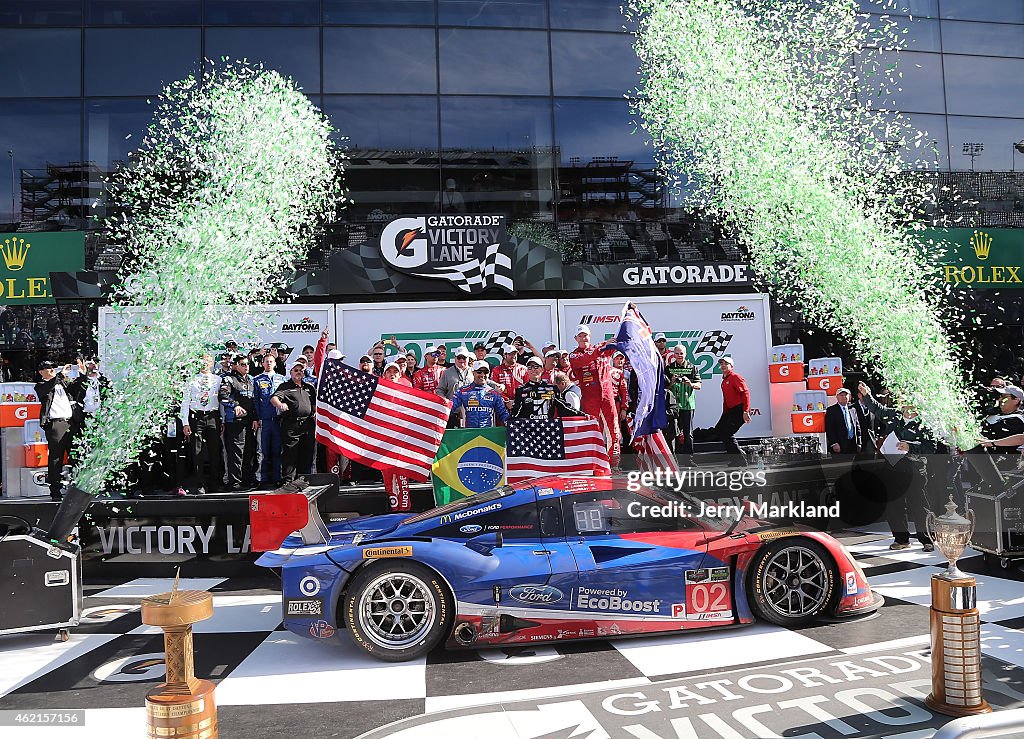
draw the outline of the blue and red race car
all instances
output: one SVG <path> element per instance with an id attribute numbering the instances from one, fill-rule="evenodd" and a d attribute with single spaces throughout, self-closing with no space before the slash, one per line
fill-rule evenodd
<path id="1" fill-rule="evenodd" d="M 799 527 L 775 525 L 742 515 L 723 517 L 707 515 L 700 501 L 683 492 L 638 486 L 623 476 L 599 477 L 554 476 L 489 491 L 416 515 L 398 514 L 364 517 L 331 525 L 322 542 L 305 546 L 298 535 L 289 536 L 277 550 L 263 554 L 256 564 L 281 570 L 285 627 L 297 634 L 318 639 L 330 638 L 343 628 L 365 651 L 387 662 L 415 659 L 443 642 L 452 649 L 658 633 L 751 623 L 757 617 L 779 625 L 798 625 L 822 616 L 842 617 L 868 613 L 880 608 L 883 599 L 872 592 L 859 565 L 839 542 L 827 534 Z"/>

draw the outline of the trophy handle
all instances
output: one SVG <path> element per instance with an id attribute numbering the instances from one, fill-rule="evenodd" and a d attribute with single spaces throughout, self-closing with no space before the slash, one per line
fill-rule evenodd
<path id="1" fill-rule="evenodd" d="M 975 512 L 971 509 L 967 508 L 965 512 L 966 516 L 971 523 L 971 527 L 969 532 L 968 537 L 967 545 L 969 546 L 971 541 L 973 540 L 973 534 L 975 530 L 976 524 L 976 519 Z"/>
<path id="2" fill-rule="evenodd" d="M 930 510 L 928 509 L 925 523 L 926 533 L 933 544 L 936 543 L 935 529 L 936 515 Z M 973 518 L 972 520 L 972 534 L 973 532 Z"/>

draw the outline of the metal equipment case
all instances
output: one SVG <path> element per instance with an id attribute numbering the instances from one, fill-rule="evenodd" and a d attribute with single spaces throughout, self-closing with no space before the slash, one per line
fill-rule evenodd
<path id="1" fill-rule="evenodd" d="M 31 534 L 11 534 L 0 539 L 0 635 L 51 629 L 58 629 L 58 639 L 64 640 L 68 638 L 67 628 L 79 625 L 83 600 L 80 551 L 75 546 L 59 547 Z"/>

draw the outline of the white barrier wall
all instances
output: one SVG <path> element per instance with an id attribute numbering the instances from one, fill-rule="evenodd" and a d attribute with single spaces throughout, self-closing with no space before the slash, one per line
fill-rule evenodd
<path id="1" fill-rule="evenodd" d="M 413 349 L 420 358 L 427 346 L 445 344 L 450 361 L 456 347 L 461 345 L 471 350 L 476 342 L 487 344 L 493 362 L 498 358 L 497 349 L 519 333 L 541 350 L 543 344 L 557 337 L 557 309 L 555 300 L 523 300 L 519 301 L 475 301 L 426 303 L 422 302 L 337 305 L 337 320 L 341 337 L 340 344 L 349 364 L 355 364 L 361 354 L 366 353 L 374 342 L 394 336 L 400 346 Z M 389 345 L 387 349 L 389 356 L 398 350 Z"/>
<path id="2" fill-rule="evenodd" d="M 247 310 L 255 317 L 248 329 L 227 328 L 228 324 L 217 325 L 216 316 L 227 312 L 228 308 L 211 308 L 209 314 L 210 330 L 208 344 L 195 349 L 196 354 L 203 350 L 213 353 L 215 361 L 224 350 L 224 342 L 229 339 L 235 340 L 243 352 L 254 346 L 263 346 L 273 343 L 281 343 L 293 348 L 291 357 L 299 356 L 303 346 L 309 344 L 315 346 L 323 329 L 328 328 L 335 335 L 335 306 L 330 304 L 256 306 Z M 144 341 L 149 326 L 155 318 L 151 311 L 128 309 L 122 313 L 102 306 L 99 311 L 99 347 L 101 362 Z M 182 351 L 189 351 L 188 347 L 182 347 Z"/>
<path id="3" fill-rule="evenodd" d="M 666 333 L 669 349 L 678 342 L 686 346 L 702 377 L 702 390 L 698 391 L 694 428 L 708 428 L 716 423 L 722 411 L 721 376 L 717 361 L 724 353 L 734 357 L 736 371 L 746 379 L 751 395 L 751 423 L 744 425 L 737 437 L 772 436 L 771 400 L 767 365 L 771 323 L 768 295 L 745 293 L 732 295 L 711 295 L 680 297 L 647 297 L 632 299 L 655 334 Z M 582 323 L 590 325 L 594 342 L 615 336 L 619 327 L 619 317 L 625 302 L 622 298 L 559 300 L 559 311 L 562 345 L 569 350 L 575 347 L 575 328 Z M 781 433 L 785 436 L 789 431 L 782 428 Z"/>

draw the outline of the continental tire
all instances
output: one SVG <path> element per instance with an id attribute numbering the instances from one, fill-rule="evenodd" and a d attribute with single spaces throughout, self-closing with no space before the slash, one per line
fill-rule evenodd
<path id="1" fill-rule="evenodd" d="M 368 653 L 384 661 L 397 662 L 415 659 L 426 654 L 448 635 L 454 616 L 454 605 L 441 578 L 432 570 L 415 562 L 387 559 L 363 567 L 355 576 L 345 595 L 343 603 L 345 623 L 354 642 Z"/>
<path id="2" fill-rule="evenodd" d="M 758 618 L 783 626 L 794 626 L 810 622 L 832 606 L 836 592 L 836 567 L 831 557 L 823 547 L 814 541 L 797 537 L 788 537 L 776 541 L 763 548 L 753 560 L 749 584 L 750 604 Z"/>

